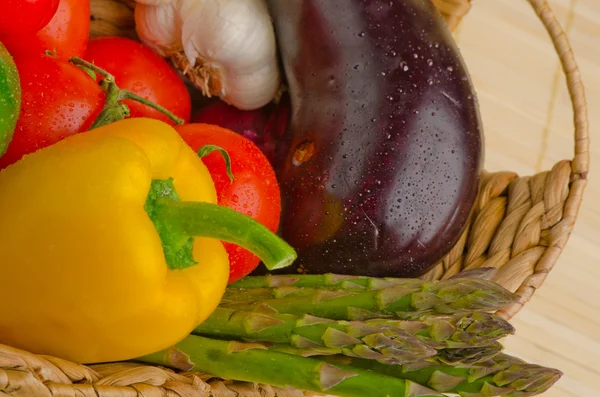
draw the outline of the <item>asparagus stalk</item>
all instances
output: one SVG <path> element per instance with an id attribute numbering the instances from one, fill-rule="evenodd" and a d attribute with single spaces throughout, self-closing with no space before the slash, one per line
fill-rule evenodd
<path id="1" fill-rule="evenodd" d="M 422 360 L 435 355 L 436 350 L 405 331 L 382 322 L 370 324 L 361 322 L 336 321 L 314 317 L 309 315 L 299 316 L 280 314 L 268 314 L 240 311 L 218 307 L 213 314 L 192 332 L 197 335 L 225 338 L 288 344 L 296 348 L 318 348 L 322 354 L 339 354 L 376 360 L 382 363 L 395 364 Z"/>
<path id="2" fill-rule="evenodd" d="M 430 359 L 422 362 L 403 365 L 384 365 L 370 360 L 354 359 L 348 357 L 332 356 L 326 358 L 330 361 L 399 378 L 412 381 L 429 387 L 441 393 L 456 393 L 464 397 L 487 397 L 502 396 L 521 397 L 538 395 L 548 390 L 563 374 L 558 370 L 528 363 L 506 354 L 501 353 L 490 359 L 472 366 L 459 365 L 455 366 L 447 365 L 435 360 Z"/>
<path id="3" fill-rule="evenodd" d="M 227 303 L 246 302 L 253 302 L 261 300 L 276 299 L 287 297 L 304 296 L 313 294 L 320 290 L 346 291 L 353 292 L 372 291 L 385 288 L 404 287 L 427 288 L 427 284 L 438 283 L 438 281 L 428 282 L 417 279 L 385 278 L 379 278 L 330 274 L 321 275 L 253 276 L 247 277 L 228 287 L 223 297 L 223 301 Z M 472 278 L 490 280 L 496 269 L 480 268 L 465 271 L 454 276 L 450 279 L 463 278 Z"/>
<path id="4" fill-rule="evenodd" d="M 487 280 L 472 278 L 457 278 L 436 282 L 420 282 L 420 285 L 412 284 L 365 291 L 352 291 L 310 290 L 307 294 L 276 299 L 259 300 L 255 302 L 236 302 L 232 303 L 222 302 L 221 306 L 239 310 L 300 315 L 305 314 L 337 320 L 360 320 L 385 317 L 414 318 L 428 313 L 435 314 L 451 314 L 478 311 L 496 311 L 516 301 L 516 295 L 496 284 Z"/>
<path id="5" fill-rule="evenodd" d="M 479 348 L 455 349 L 444 349 L 437 351 L 436 355 L 427 359 L 431 362 L 452 366 L 476 365 L 489 360 L 493 358 L 502 351 L 503 347 L 500 343 L 495 343 L 491 345 Z M 304 357 L 321 356 L 333 356 L 337 355 L 334 349 L 319 346 L 298 348 L 285 344 L 277 344 L 266 347 L 271 350 Z M 393 365 L 402 365 L 399 363 L 395 363 L 391 360 L 388 362 L 383 362 L 379 360 L 375 360 L 382 364 Z M 356 355 L 346 354 L 344 356 L 359 358 L 364 359 Z M 424 361 L 414 362 L 417 366 Z"/>
<path id="6" fill-rule="evenodd" d="M 422 280 L 411 278 L 380 278 L 363 276 L 343 275 L 329 273 L 318 275 L 278 275 L 256 276 L 248 276 L 231 285 L 230 288 L 238 288 L 249 289 L 279 287 L 289 286 L 302 287 L 310 287 L 321 288 L 326 287 L 338 289 L 362 289 L 373 290 L 392 287 L 403 286 L 420 286 L 427 282 Z M 479 268 L 461 272 L 452 277 L 452 279 L 461 278 L 476 278 L 490 280 L 492 276 L 496 273 L 496 269 L 490 268 Z"/>
<path id="7" fill-rule="evenodd" d="M 255 288 L 265 288 L 291 286 L 298 287 L 313 287 L 318 288 L 327 287 L 339 289 L 361 289 L 372 290 L 400 286 L 419 286 L 426 282 L 421 280 L 408 278 L 404 279 L 400 278 L 378 278 L 362 276 L 342 275 L 328 273 L 320 275 L 278 275 L 256 276 L 248 276 L 230 285 L 230 288 L 242 288 L 246 289 Z"/>
<path id="8" fill-rule="evenodd" d="M 443 397 L 443 395 L 416 383 L 356 367 L 330 363 L 314 358 L 307 358 L 268 350 L 262 345 L 212 339 L 191 335 L 173 347 L 141 358 L 138 361 L 170 367 L 186 371 L 196 371 L 234 380 L 269 384 L 284 388 L 290 386 L 298 389 L 322 393 L 327 393 L 341 397 Z"/>
<path id="9" fill-rule="evenodd" d="M 222 303 L 250 302 L 254 302 L 262 300 L 277 299 L 285 297 L 304 296 L 315 293 L 318 289 L 306 287 L 291 287 L 281 286 L 283 287 L 261 288 L 254 288 L 250 289 L 240 288 L 227 288 L 222 298 Z M 347 291 L 360 292 L 360 289 L 344 289 Z M 328 287 L 323 287 L 322 290 L 327 290 Z"/>

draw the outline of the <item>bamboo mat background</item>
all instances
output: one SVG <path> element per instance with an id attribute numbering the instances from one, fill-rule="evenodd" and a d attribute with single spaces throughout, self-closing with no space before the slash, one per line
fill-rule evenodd
<path id="1" fill-rule="evenodd" d="M 544 29 L 528 4 L 522 0 L 473 0 L 473 6 L 456 33 L 456 38 L 477 89 L 486 136 L 486 169 L 491 171 L 508 170 L 527 175 L 549 169 L 559 160 L 573 158 L 573 132 L 572 113 L 565 83 L 556 55 Z M 591 170 L 582 208 L 574 231 L 565 250 L 543 286 L 513 321 L 518 333 L 504 341 L 507 351 L 529 361 L 557 368 L 564 372 L 564 377 L 543 397 L 600 397 L 600 301 L 600 172 L 596 173 L 595 160 L 600 150 L 600 135 L 596 132 L 600 122 L 600 0 L 549 0 L 571 42 L 582 73 L 588 98 L 591 133 Z"/>

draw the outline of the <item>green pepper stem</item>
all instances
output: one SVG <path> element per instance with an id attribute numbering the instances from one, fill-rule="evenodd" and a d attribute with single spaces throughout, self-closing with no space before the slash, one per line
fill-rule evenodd
<path id="1" fill-rule="evenodd" d="M 248 250 L 260 258 L 267 268 L 271 270 L 287 267 L 297 258 L 297 254 L 291 246 L 274 233 L 254 219 L 229 208 L 215 204 L 202 202 L 185 202 L 164 198 L 157 198 L 154 204 L 153 212 L 158 218 L 166 221 L 175 228 L 180 229 L 190 236 L 212 238 L 236 244 Z"/>

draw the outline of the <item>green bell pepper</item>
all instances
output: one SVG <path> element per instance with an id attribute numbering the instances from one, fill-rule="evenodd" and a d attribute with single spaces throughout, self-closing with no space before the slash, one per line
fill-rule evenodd
<path id="1" fill-rule="evenodd" d="M 2 43 L 0 43 L 0 157 L 4 155 L 13 136 L 17 121 L 20 113 L 21 103 L 21 86 L 18 71 L 15 63 L 12 57 Z"/>

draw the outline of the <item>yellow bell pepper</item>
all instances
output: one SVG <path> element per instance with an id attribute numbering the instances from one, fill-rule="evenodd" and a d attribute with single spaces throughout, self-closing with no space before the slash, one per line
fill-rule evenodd
<path id="1" fill-rule="evenodd" d="M 0 306 L 0 342 L 37 353 L 48 354 L 83 363 L 101 362 L 130 359 L 166 348 L 180 341 L 213 312 L 224 293 L 229 273 L 227 254 L 219 240 L 233 242 L 251 250 L 271 269 L 286 266 L 296 258 L 293 250 L 270 231 L 248 217 L 216 204 L 216 194 L 210 175 L 200 159 L 170 126 L 157 120 L 131 118 L 76 135 L 32 154 L 0 172 Z"/>

